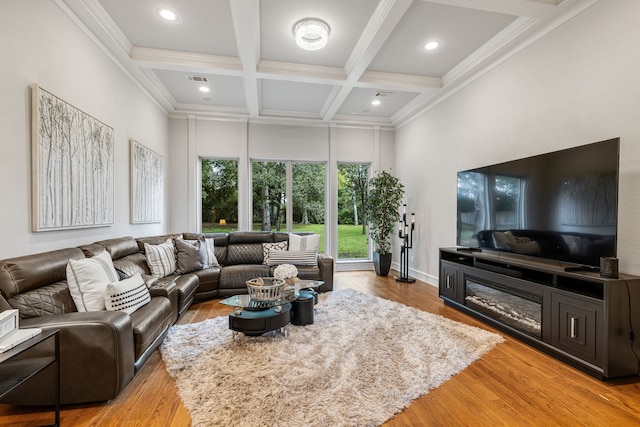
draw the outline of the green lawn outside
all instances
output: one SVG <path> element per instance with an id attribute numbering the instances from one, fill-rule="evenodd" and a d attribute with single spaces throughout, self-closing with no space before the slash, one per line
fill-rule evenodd
<path id="1" fill-rule="evenodd" d="M 368 259 L 368 238 L 367 234 L 362 234 L 362 226 L 346 225 L 338 225 L 338 259 Z M 293 231 L 298 232 L 312 232 L 321 235 L 320 248 L 324 248 L 324 224 L 312 224 L 304 225 L 295 223 Z M 213 223 L 211 224 L 203 224 L 203 233 L 226 232 L 237 231 L 237 224 L 231 224 L 221 225 Z M 260 229 L 260 224 L 254 224 L 253 229 L 256 231 Z"/>

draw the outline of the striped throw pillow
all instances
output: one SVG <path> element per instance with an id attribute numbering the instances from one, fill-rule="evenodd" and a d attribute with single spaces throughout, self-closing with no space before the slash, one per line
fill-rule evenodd
<path id="1" fill-rule="evenodd" d="M 122 311 L 131 314 L 144 305 L 150 302 L 151 297 L 149 291 L 140 274 L 136 273 L 135 275 L 127 279 L 109 284 L 104 297 L 105 301 L 106 309 L 110 311 Z"/>
<path id="2" fill-rule="evenodd" d="M 272 248 L 269 252 L 268 265 L 273 266 L 273 265 L 288 264 L 303 266 L 312 266 L 317 264 L 317 250 L 293 251 L 272 250 Z"/>
<path id="3" fill-rule="evenodd" d="M 313 234 L 302 236 L 293 233 L 289 233 L 289 238 L 288 247 L 289 251 L 293 251 L 318 250 L 321 236 L 320 234 Z"/>
<path id="4" fill-rule="evenodd" d="M 152 275 L 159 278 L 165 277 L 174 273 L 176 269 L 176 259 L 174 246 L 171 239 L 167 239 L 165 243 L 154 245 L 146 243 L 144 244 L 146 259 L 151 271 Z"/>

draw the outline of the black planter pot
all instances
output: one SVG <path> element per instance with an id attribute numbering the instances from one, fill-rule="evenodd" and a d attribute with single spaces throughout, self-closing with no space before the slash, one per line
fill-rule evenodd
<path id="1" fill-rule="evenodd" d="M 378 276 L 387 276 L 390 270 L 392 259 L 392 254 L 388 253 L 381 256 L 378 252 L 373 252 L 373 260 L 375 271 Z"/>

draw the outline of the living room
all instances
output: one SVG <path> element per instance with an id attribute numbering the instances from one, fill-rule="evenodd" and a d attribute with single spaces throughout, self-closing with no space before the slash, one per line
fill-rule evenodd
<path id="1" fill-rule="evenodd" d="M 581 2 L 581 10 L 569 19 L 552 21 L 544 32 L 535 33 L 469 79 L 449 87 L 445 95 L 433 99 L 409 119 L 394 124 L 353 124 L 282 120 L 171 113 L 135 79 L 135 72 L 123 68 L 107 47 L 88 31 L 63 0 L 30 2 L 13 1 L 4 5 L 1 52 L 7 60 L 0 73 L 3 98 L 0 116 L 5 140 L 1 147 L 0 174 L 5 185 L 5 206 L 0 227 L 5 243 L 0 249 L 0 258 L 20 256 L 122 236 L 146 236 L 198 230 L 198 157 L 239 158 L 246 169 L 239 177 L 241 186 L 248 187 L 247 159 L 281 159 L 280 153 L 287 153 L 287 159 L 325 161 L 330 171 L 339 162 L 370 163 L 374 170 L 391 170 L 406 186 L 405 203 L 416 213 L 417 224 L 410 274 L 427 284 L 437 285 L 439 273 L 438 248 L 455 244 L 456 171 L 618 137 L 621 141 L 617 255 L 621 272 L 640 275 L 637 217 L 640 201 L 636 195 L 640 180 L 640 135 L 638 124 L 640 89 L 636 83 L 640 62 L 633 53 L 640 33 L 635 21 L 640 14 L 640 5 L 631 0 Z M 113 226 L 37 233 L 31 231 L 31 86 L 34 82 L 115 129 L 115 194 Z M 161 223 L 131 224 L 129 220 L 129 138 L 139 141 L 165 157 L 165 218 Z M 241 227 L 248 229 L 249 190 L 240 194 Z M 326 252 L 332 253 L 337 235 L 328 224 Z M 329 211 L 327 225 L 336 215 Z M 523 355 L 534 352 L 522 346 Z"/>

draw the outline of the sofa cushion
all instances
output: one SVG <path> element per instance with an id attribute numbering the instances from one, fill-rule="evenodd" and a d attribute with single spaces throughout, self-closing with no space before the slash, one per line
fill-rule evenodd
<path id="1" fill-rule="evenodd" d="M 267 243 L 263 243 L 263 265 L 269 265 L 269 254 L 270 250 L 274 250 L 285 251 L 288 249 L 288 241 L 281 241 L 279 242 Z"/>
<path id="2" fill-rule="evenodd" d="M 151 298 L 147 286 L 139 273 L 131 277 L 118 282 L 114 282 L 107 285 L 107 288 L 104 296 L 105 300 L 106 309 L 110 311 L 122 311 L 130 314 L 149 302 Z"/>
<path id="3" fill-rule="evenodd" d="M 195 272 L 193 274 L 197 276 L 199 280 L 199 284 L 197 288 L 197 294 L 205 296 L 213 297 L 217 296 L 217 290 L 219 286 L 221 270 L 221 267 L 213 267 Z"/>
<path id="4" fill-rule="evenodd" d="M 0 261 L 0 289 L 5 297 L 9 298 L 17 294 L 37 289 L 50 284 L 66 280 L 66 269 L 69 259 L 84 259 L 85 257 L 81 249 L 77 248 L 67 248 L 53 251 L 7 259 Z"/>
<path id="5" fill-rule="evenodd" d="M 164 243 L 169 239 L 173 240 L 184 239 L 183 234 L 167 234 L 165 235 L 136 238 L 136 243 L 137 241 L 139 251 L 145 253 L 145 244 L 156 245 Z"/>
<path id="6" fill-rule="evenodd" d="M 262 243 L 243 243 L 241 244 L 230 244 L 227 249 L 226 265 L 256 264 L 263 264 L 263 250 Z"/>
<path id="7" fill-rule="evenodd" d="M 109 252 L 111 256 L 114 261 L 120 258 L 139 252 L 138 244 L 134 238 L 130 236 L 124 237 L 109 239 L 96 242 L 96 244 L 102 245 Z"/>
<path id="8" fill-rule="evenodd" d="M 95 256 L 105 251 L 105 247 L 102 245 L 95 243 L 90 244 L 78 246 L 78 248 L 82 250 L 86 258 L 90 258 Z"/>
<path id="9" fill-rule="evenodd" d="M 204 242 L 197 240 L 192 240 L 188 241 L 184 240 L 175 240 L 176 254 L 176 274 L 184 274 L 205 268 L 208 266 L 207 248 Z"/>
<path id="10" fill-rule="evenodd" d="M 175 249 L 171 239 L 167 239 L 164 243 L 156 244 L 155 245 L 144 243 L 146 260 L 153 276 L 160 278 L 165 277 L 174 273 L 176 269 Z"/>
<path id="11" fill-rule="evenodd" d="M 311 266 L 317 264 L 317 250 L 290 251 L 274 250 L 270 250 L 268 261 L 268 265 L 292 264 L 297 266 L 300 265 L 307 265 Z"/>
<path id="12" fill-rule="evenodd" d="M 111 257 L 108 252 L 105 251 L 91 258 L 87 258 L 79 260 L 70 259 L 67 266 L 67 279 L 71 295 L 79 312 L 94 311 L 106 310 L 104 296 L 108 283 L 119 281 L 119 277 L 112 263 Z"/>
<path id="13" fill-rule="evenodd" d="M 242 265 L 232 265 L 223 267 L 220 274 L 220 289 L 237 289 L 242 288 L 246 289 L 246 281 L 259 277 L 268 277 L 270 273 L 270 268 L 261 264 L 254 265 L 248 264 Z"/>
<path id="14" fill-rule="evenodd" d="M 138 252 L 119 259 L 113 260 L 113 264 L 121 279 L 131 277 L 139 273 L 144 277 L 147 276 L 151 276 L 151 272 L 147 263 L 145 254 Z"/>
<path id="15" fill-rule="evenodd" d="M 320 275 L 320 270 L 317 264 L 311 266 L 296 266 L 298 273 L 297 278 L 304 280 L 321 280 Z M 272 266 L 270 276 L 274 276 L 274 271 L 277 266 Z"/>
<path id="16" fill-rule="evenodd" d="M 70 313 L 78 311 L 72 298 L 66 282 L 59 282 L 19 294 L 7 300 L 11 307 L 19 310 L 20 319 L 26 319 L 44 316 L 56 315 Z"/>
<path id="17" fill-rule="evenodd" d="M 190 306 L 194 298 L 196 290 L 198 290 L 199 282 L 199 277 L 194 274 L 183 274 L 181 275 L 173 275 L 158 280 L 158 284 L 162 286 L 168 282 L 173 282 L 178 293 L 178 313 L 180 314 Z M 202 272 L 207 270 L 198 270 Z"/>
<path id="18" fill-rule="evenodd" d="M 172 323 L 173 319 L 172 309 L 170 299 L 163 297 L 153 297 L 149 303 L 141 307 L 133 313 L 130 316 L 134 336 L 135 354 L 135 360 L 138 360 L 149 347 L 153 344 L 155 340 L 165 332 Z"/>

